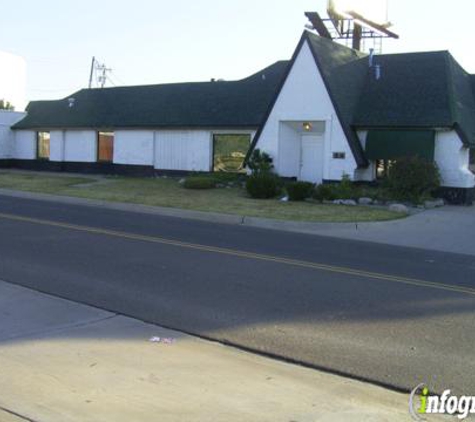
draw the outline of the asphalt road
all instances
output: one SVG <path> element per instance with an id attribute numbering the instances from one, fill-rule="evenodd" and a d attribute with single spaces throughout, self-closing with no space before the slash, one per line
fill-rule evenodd
<path id="1" fill-rule="evenodd" d="M 449 388 L 454 392 L 475 395 L 475 258 L 470 256 L 305 235 L 80 206 L 0 196 L 0 279 L 169 327 L 320 368 L 408 391 L 422 382 L 428 383 L 433 392 Z"/>

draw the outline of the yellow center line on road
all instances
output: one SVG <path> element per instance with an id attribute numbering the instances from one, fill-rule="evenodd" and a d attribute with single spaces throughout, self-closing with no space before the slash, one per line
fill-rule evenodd
<path id="1" fill-rule="evenodd" d="M 475 296 L 475 289 L 467 287 L 457 286 L 411 278 L 404 277 L 381 273 L 365 271 L 356 269 L 298 260 L 263 254 L 206 245 L 184 242 L 160 237 L 143 235 L 106 229 L 72 224 L 49 220 L 27 217 L 4 213 L 0 213 L 0 218 L 16 221 L 61 228 L 94 234 L 103 235 L 125 239 L 168 245 L 177 247 L 233 256 L 248 259 L 272 262 L 296 267 L 300 267 L 328 272 L 337 273 L 384 281 L 453 292 L 467 294 Z"/>

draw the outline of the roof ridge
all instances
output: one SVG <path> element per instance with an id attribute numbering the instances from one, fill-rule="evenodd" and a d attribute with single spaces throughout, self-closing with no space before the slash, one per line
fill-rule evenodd
<path id="1" fill-rule="evenodd" d="M 375 56 L 380 57 L 396 56 L 415 55 L 419 55 L 440 54 L 450 54 L 450 50 L 434 50 L 430 51 L 419 51 L 399 52 L 380 54 L 375 54 Z"/>
<path id="2" fill-rule="evenodd" d="M 330 39 L 326 38 L 307 30 L 304 30 L 304 34 L 303 34 L 307 39 L 307 40 L 311 41 L 311 39 L 320 41 L 324 43 L 330 43 L 337 48 L 339 48 L 342 50 L 347 50 L 348 52 L 352 52 L 355 57 L 360 59 L 368 56 L 368 54 L 360 51 L 339 43 L 332 39 Z"/>
<path id="3" fill-rule="evenodd" d="M 329 59 L 327 63 L 322 62 L 322 57 L 317 53 L 316 48 L 321 46 L 325 48 L 331 46 L 346 52 L 352 55 L 344 65 L 359 63 L 367 57 L 356 50 L 342 45 L 336 42 L 314 34 L 304 30 L 304 38 L 309 47 L 318 71 L 320 74 L 336 114 L 337 118 L 341 125 L 344 133 L 348 141 L 350 148 L 359 167 L 366 167 L 368 163 L 361 144 L 351 124 L 353 118 L 354 108 L 358 102 L 357 97 L 351 111 L 343 112 L 342 102 L 334 91 L 335 86 L 332 82 L 328 73 L 325 69 L 325 65 L 330 63 Z M 340 62 L 336 67 L 342 67 Z M 343 55 L 339 53 L 339 60 Z M 362 85 L 359 90 L 361 92 Z"/>
<path id="4" fill-rule="evenodd" d="M 255 72 L 250 75 L 243 78 L 237 79 L 227 80 L 221 79 L 205 81 L 198 81 L 176 82 L 150 84 L 128 85 L 115 86 L 111 87 L 95 88 L 83 88 L 66 97 L 62 98 L 65 99 L 69 98 L 73 95 L 82 92 L 86 92 L 106 90 L 109 91 L 114 90 L 127 89 L 144 88 L 159 87 L 168 86 L 191 85 L 203 85 L 219 83 L 237 83 L 245 81 L 260 74 L 265 71 L 272 68 L 277 65 L 280 64 L 288 63 L 288 60 L 278 60 L 273 63 Z"/>

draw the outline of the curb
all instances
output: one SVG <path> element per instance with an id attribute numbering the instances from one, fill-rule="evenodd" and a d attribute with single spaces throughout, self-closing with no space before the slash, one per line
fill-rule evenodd
<path id="1" fill-rule="evenodd" d="M 0 189 L 0 195 L 24 199 L 28 199 L 57 202 L 70 205 L 76 205 L 121 211 L 176 218 L 231 225 L 238 225 L 264 229 L 318 235 L 331 236 L 334 229 L 353 231 L 370 226 L 377 227 L 378 225 L 390 223 L 392 221 L 374 222 L 361 222 L 363 223 L 351 222 L 333 223 L 289 221 L 257 217 L 235 215 L 174 208 L 117 202 L 113 202 L 84 198 L 6 189 Z M 401 220 L 393 220 L 397 222 Z"/>
<path id="2" fill-rule="evenodd" d="M 24 199 L 31 199 L 43 201 L 52 201 L 70 205 L 77 205 L 137 213 L 198 220 L 228 224 L 243 224 L 243 217 L 241 216 L 181 209 L 146 205 L 117 202 L 113 202 L 84 198 L 32 192 L 21 191 L 5 189 L 0 189 L 0 195 L 9 196 Z"/>

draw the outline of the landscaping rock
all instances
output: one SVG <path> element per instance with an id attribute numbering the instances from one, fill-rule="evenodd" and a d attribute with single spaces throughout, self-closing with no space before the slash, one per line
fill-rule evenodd
<path id="1" fill-rule="evenodd" d="M 333 201 L 333 204 L 338 205 L 356 206 L 357 205 L 356 201 L 349 199 L 338 199 Z"/>
<path id="2" fill-rule="evenodd" d="M 409 213 L 409 211 L 408 207 L 402 204 L 391 204 L 389 207 L 389 211 L 397 212 L 402 213 Z"/>
<path id="3" fill-rule="evenodd" d="M 181 178 L 183 179 L 180 179 L 178 183 L 182 185 L 185 183 L 186 179 L 185 178 Z"/>
<path id="4" fill-rule="evenodd" d="M 224 188 L 225 186 L 225 185 L 221 183 L 217 183 L 219 184 L 216 184 L 216 188 Z"/>
<path id="5" fill-rule="evenodd" d="M 437 199 L 435 200 L 429 201 L 425 201 L 424 204 L 424 208 L 428 209 L 432 209 L 444 206 L 445 204 L 444 200 L 442 199 Z"/>
<path id="6" fill-rule="evenodd" d="M 366 197 L 363 197 L 358 199 L 358 203 L 361 205 L 371 205 L 373 202 L 374 201 L 370 198 Z"/>
<path id="7" fill-rule="evenodd" d="M 281 198 L 280 201 L 283 202 L 287 202 L 289 201 L 289 197 L 287 196 L 285 196 Z"/>

